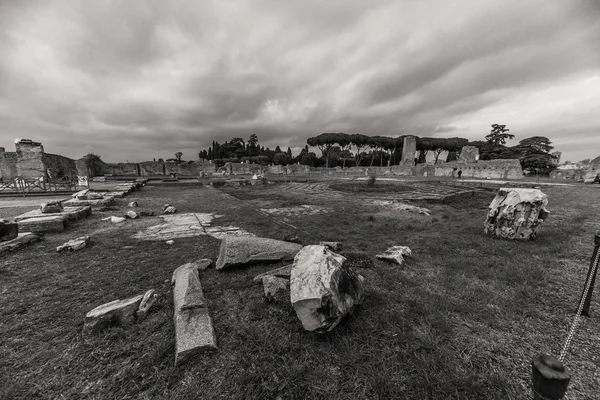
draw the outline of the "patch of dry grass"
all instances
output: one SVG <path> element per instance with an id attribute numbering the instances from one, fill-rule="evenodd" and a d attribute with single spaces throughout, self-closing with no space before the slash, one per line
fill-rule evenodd
<path id="1" fill-rule="evenodd" d="M 213 189 L 155 186 L 119 200 L 118 211 L 94 213 L 90 219 L 75 223 L 66 233 L 47 235 L 43 242 L 3 258 L 0 268 L 0 392 L 5 399 L 64 398 L 148 399 L 152 398 L 259 399 L 384 399 L 391 398 L 414 399 L 516 399 L 529 398 L 530 359 L 541 352 L 558 353 L 568 330 L 587 270 L 594 231 L 600 229 L 598 191 L 591 187 L 543 189 L 550 197 L 551 216 L 534 242 L 520 243 L 492 239 L 483 235 L 484 210 L 494 194 L 481 194 L 457 203 L 424 205 L 434 211 L 431 216 L 388 210 L 351 200 L 321 201 L 323 206 L 335 208 L 332 214 L 281 219 L 256 212 L 256 202 L 273 202 L 274 206 L 306 204 L 301 194 L 272 198 L 272 190 L 252 186 L 227 190 L 233 197 Z M 124 212 L 126 203 L 136 199 L 142 208 L 158 211 L 165 202 L 175 205 L 179 212 L 214 212 L 226 215 L 214 224 L 239 226 L 256 234 L 279 239 L 296 232 L 306 244 L 326 240 L 342 241 L 346 250 L 361 250 L 374 255 L 392 245 L 409 245 L 415 255 L 402 267 L 376 261 L 373 269 L 360 271 L 366 278 L 367 300 L 330 334 L 318 335 L 304 332 L 289 302 L 265 303 L 261 286 L 252 284 L 252 277 L 280 265 L 259 265 L 222 272 L 208 269 L 201 278 L 217 334 L 219 351 L 194 358 L 182 367 L 174 368 L 174 333 L 169 279 L 174 268 L 197 258 L 217 257 L 219 241 L 209 237 L 177 239 L 174 245 L 130 238 L 134 233 L 162 220 L 150 217 L 116 226 L 100 221 L 101 217 Z M 85 313 L 99 304 L 140 293 L 154 287 L 164 295 L 146 320 L 128 327 L 116 327 L 87 340 L 80 335 Z M 600 383 L 600 363 L 597 349 L 600 305 L 595 298 L 592 307 L 593 318 L 584 320 L 566 362 L 573 376 L 568 399 L 593 399 Z M 91 247 L 71 254 L 56 254 L 55 247 L 72 238 L 94 231 Z"/>

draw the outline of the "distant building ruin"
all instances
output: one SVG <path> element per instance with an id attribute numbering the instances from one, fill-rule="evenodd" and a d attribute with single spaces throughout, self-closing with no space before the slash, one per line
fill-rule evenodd
<path id="1" fill-rule="evenodd" d="M 75 160 L 62 156 L 53 154 L 45 153 L 42 143 L 31 139 L 15 139 L 15 152 L 7 152 L 4 147 L 0 147 L 0 179 L 3 181 L 8 181 L 20 176 L 25 179 L 38 179 L 42 178 L 46 181 L 53 178 L 75 178 L 77 171 L 75 164 Z"/>

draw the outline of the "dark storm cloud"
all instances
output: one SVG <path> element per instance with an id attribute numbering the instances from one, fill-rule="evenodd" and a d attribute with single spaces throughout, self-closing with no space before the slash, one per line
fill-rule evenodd
<path id="1" fill-rule="evenodd" d="M 326 131 L 360 132 L 369 134 L 459 136 L 481 140 L 492 123 L 506 123 L 519 139 L 544 132 L 570 159 L 590 158 L 600 121 L 600 53 L 596 50 L 600 37 L 600 9 L 595 1 L 550 2 L 538 1 L 477 1 L 402 2 L 390 1 L 277 2 L 273 1 L 202 2 L 190 1 L 81 2 L 67 1 L 0 2 L 0 144 L 8 148 L 16 136 L 41 139 L 48 151 L 78 157 L 92 150 L 110 161 L 168 158 L 180 149 L 188 160 L 212 142 L 258 134 L 262 146 L 303 148 L 307 137 Z"/>

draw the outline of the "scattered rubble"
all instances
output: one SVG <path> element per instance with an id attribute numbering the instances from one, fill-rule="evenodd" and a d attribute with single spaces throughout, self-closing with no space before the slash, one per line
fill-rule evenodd
<path id="1" fill-rule="evenodd" d="M 56 213 L 60 213 L 63 212 L 63 206 L 61 202 L 62 201 L 49 201 L 51 202 L 42 203 L 40 207 L 40 210 L 42 214 Z"/>
<path id="2" fill-rule="evenodd" d="M 158 295 L 155 291 L 155 289 L 150 289 L 144 294 L 142 299 L 136 312 L 136 318 L 141 319 L 139 320 L 145 319 L 151 308 L 155 303 L 158 299 Z"/>
<path id="3" fill-rule="evenodd" d="M 110 217 L 103 218 L 102 221 L 109 221 L 112 223 L 120 223 L 125 221 L 127 219 L 123 217 L 110 216 Z"/>
<path id="4" fill-rule="evenodd" d="M 139 214 L 134 211 L 130 210 L 126 212 L 126 217 L 131 219 L 135 219 L 140 217 Z"/>
<path id="5" fill-rule="evenodd" d="M 177 210 L 174 206 L 166 204 L 163 208 L 163 214 L 173 214 L 177 212 Z"/>
<path id="6" fill-rule="evenodd" d="M 302 247 L 298 244 L 268 238 L 256 237 L 238 237 L 232 236 L 223 238 L 220 248 L 219 257 L 216 263 L 216 269 L 219 270 L 235 266 L 245 265 L 250 263 L 286 260 L 291 260 Z"/>
<path id="7" fill-rule="evenodd" d="M 289 280 L 293 264 L 289 264 L 289 265 L 284 266 L 258 275 L 253 278 L 253 282 L 256 283 L 260 283 L 265 276 L 271 276 L 288 279 Z"/>
<path id="8" fill-rule="evenodd" d="M 129 203 L 128 202 L 128 207 L 133 208 L 138 207 L 138 205 L 137 201 L 133 201 Z"/>
<path id="9" fill-rule="evenodd" d="M 312 245 L 302 248 L 295 258 L 290 279 L 290 300 L 305 330 L 318 332 L 331 331 L 341 321 L 343 317 L 352 311 L 355 306 L 361 303 L 364 297 L 363 277 L 359 275 L 344 265 L 345 258 L 320 245 Z"/>
<path id="10" fill-rule="evenodd" d="M 527 240 L 535 238 L 540 225 L 543 221 L 547 219 L 550 213 L 546 208 L 548 201 L 547 197 L 544 193 L 537 189 L 511 188 L 501 188 L 489 206 L 489 210 L 484 225 L 484 233 L 494 236 L 509 239 L 514 239 Z"/>
<path id="11" fill-rule="evenodd" d="M 57 252 L 70 251 L 68 252 L 76 251 L 80 250 L 86 247 L 89 243 L 90 237 L 88 236 L 84 236 L 73 239 L 67 242 L 62 245 L 57 247 Z"/>
<path id="12" fill-rule="evenodd" d="M 394 262 L 402 266 L 404 262 L 404 257 L 411 257 L 411 251 L 409 247 L 405 246 L 394 246 L 387 249 L 384 253 L 376 255 L 377 259 Z"/>
<path id="13" fill-rule="evenodd" d="M 85 319 L 83 330 L 83 335 L 95 334 L 111 326 L 118 325 L 125 325 L 134 322 L 135 318 L 135 314 L 144 295 L 139 295 L 132 298 L 124 300 L 116 300 L 97 307 L 87 313 Z"/>
<path id="14" fill-rule="evenodd" d="M 0 242 L 10 241 L 17 238 L 19 230 L 18 224 L 4 219 L 0 219 Z"/>
<path id="15" fill-rule="evenodd" d="M 173 245 L 175 242 L 172 240 L 167 240 L 166 243 L 168 245 Z"/>
<path id="16" fill-rule="evenodd" d="M 197 267 L 195 263 L 188 263 L 177 268 L 174 272 L 172 278 L 174 305 L 174 322 L 176 334 L 175 347 L 175 365 L 179 365 L 194 355 L 203 351 L 217 349 L 216 338 L 210 315 L 204 298 Z"/>

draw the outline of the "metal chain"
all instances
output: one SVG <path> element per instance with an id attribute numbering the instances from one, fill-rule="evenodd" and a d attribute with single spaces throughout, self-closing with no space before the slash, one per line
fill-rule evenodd
<path id="1" fill-rule="evenodd" d="M 594 261 L 592 270 L 587 281 L 586 286 L 579 305 L 578 309 L 567 338 L 560 355 L 559 361 L 564 362 L 564 358 L 569 347 L 578 325 L 583 307 L 592 283 L 594 274 L 595 274 L 600 260 L 600 251 L 598 251 L 596 257 Z"/>

